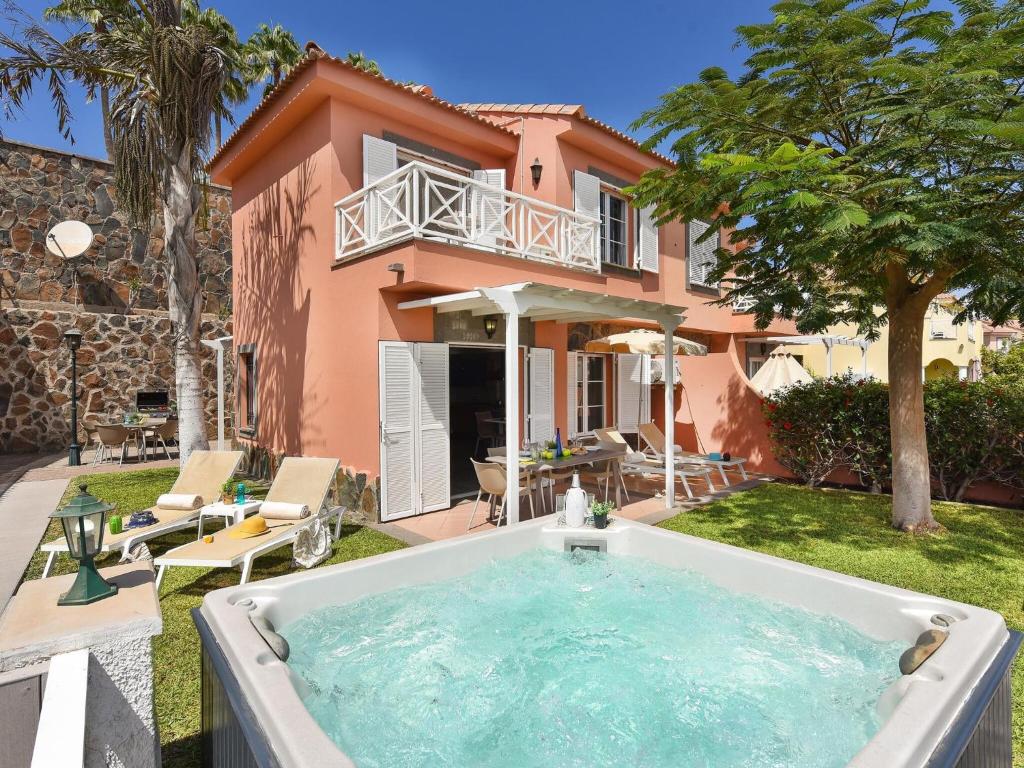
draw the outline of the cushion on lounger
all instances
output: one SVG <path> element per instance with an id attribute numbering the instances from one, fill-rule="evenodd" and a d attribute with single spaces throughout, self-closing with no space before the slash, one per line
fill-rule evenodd
<path id="1" fill-rule="evenodd" d="M 159 496 L 157 500 L 157 506 L 163 509 L 174 510 L 193 510 L 198 509 L 203 506 L 203 500 L 201 496 L 197 494 L 178 494 L 170 493 Z"/>
<path id="2" fill-rule="evenodd" d="M 308 517 L 311 514 L 309 508 L 303 504 L 297 504 L 282 502 L 263 502 L 260 508 L 259 514 L 266 519 L 296 520 Z"/>

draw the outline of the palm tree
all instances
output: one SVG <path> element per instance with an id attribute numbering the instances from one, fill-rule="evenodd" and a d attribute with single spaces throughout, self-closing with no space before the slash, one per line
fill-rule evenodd
<path id="1" fill-rule="evenodd" d="M 203 26 L 208 32 L 225 57 L 226 69 L 223 91 L 223 102 L 215 112 L 213 119 L 215 147 L 219 149 L 222 144 L 222 125 L 224 120 L 228 121 L 230 126 L 234 122 L 230 107 L 236 107 L 246 101 L 252 83 L 245 58 L 246 49 L 240 42 L 233 25 L 221 14 L 213 8 L 201 9 L 197 0 L 184 0 L 182 7 L 183 22 L 187 25 L 196 24 Z"/>
<path id="2" fill-rule="evenodd" d="M 302 58 L 302 51 L 291 32 L 276 23 L 272 28 L 264 23 L 253 34 L 246 43 L 246 58 L 249 70 L 248 75 L 250 84 L 270 80 L 265 85 L 263 95 L 267 95 L 279 84 L 281 80 Z"/>
<path id="3" fill-rule="evenodd" d="M 347 63 L 361 70 L 372 74 L 381 75 L 382 73 L 377 61 L 367 58 L 363 52 L 349 52 L 346 57 Z"/>
<path id="4" fill-rule="evenodd" d="M 223 90 L 230 64 L 203 24 L 183 24 L 182 0 L 95 0 L 102 22 L 60 41 L 13 4 L 7 6 L 7 31 L 0 31 L 0 96 L 12 110 L 22 110 L 36 82 L 44 83 L 56 112 L 58 129 L 70 139 L 72 114 L 66 97 L 69 82 L 79 82 L 90 93 L 106 87 L 111 95 L 110 121 L 117 200 L 136 226 L 149 228 L 159 208 L 163 214 L 169 311 L 172 326 L 182 465 L 193 450 L 206 446 L 199 336 L 202 300 L 197 267 L 195 229 L 202 198 L 203 151 L 207 147 L 212 117 L 225 108 Z"/>

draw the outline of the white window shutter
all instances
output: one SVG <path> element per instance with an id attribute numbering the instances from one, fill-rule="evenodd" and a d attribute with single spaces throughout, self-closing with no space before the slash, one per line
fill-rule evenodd
<path id="1" fill-rule="evenodd" d="M 555 435 L 554 416 L 554 350 L 543 348 L 531 348 L 529 352 L 529 395 L 528 438 L 530 443 L 539 443 L 553 440 Z"/>
<path id="2" fill-rule="evenodd" d="M 577 212 L 599 219 L 600 215 L 600 178 L 577 170 L 574 174 L 574 205 Z"/>
<path id="3" fill-rule="evenodd" d="M 644 375 L 647 368 L 643 355 L 630 353 L 615 354 L 616 370 L 616 423 L 618 431 L 624 433 L 638 433 L 638 425 L 644 422 L 644 399 L 649 400 L 649 394 L 645 397 L 645 388 L 649 393 L 649 384 Z M 645 413 L 649 413 L 649 404 Z"/>
<path id="4" fill-rule="evenodd" d="M 363 187 L 369 186 L 397 169 L 397 147 L 394 143 L 365 134 L 363 134 Z"/>
<path id="5" fill-rule="evenodd" d="M 636 241 L 636 254 L 635 267 L 641 270 L 655 273 L 659 272 L 658 235 L 658 229 L 654 221 L 654 205 L 637 210 L 636 225 L 637 230 Z"/>
<path id="6" fill-rule="evenodd" d="M 713 288 L 717 288 L 718 284 L 710 280 L 709 276 L 717 264 L 716 250 L 719 246 L 720 233 L 702 242 L 697 242 L 702 235 L 709 229 L 710 225 L 698 220 L 691 220 L 688 226 L 688 272 L 689 282 L 695 285 Z"/>
<path id="7" fill-rule="evenodd" d="M 504 169 L 481 169 L 472 172 L 472 179 L 494 187 L 494 192 L 474 187 L 472 199 L 474 208 L 474 229 L 473 238 L 481 247 L 493 248 L 505 240 L 504 234 L 505 226 L 504 193 L 506 189 L 506 175 Z"/>
<path id="8" fill-rule="evenodd" d="M 449 352 L 448 345 L 443 343 L 421 343 L 416 345 L 416 356 L 419 390 L 417 416 L 418 427 L 416 461 L 419 490 L 420 512 L 426 512 L 448 508 L 450 504 L 450 479 Z"/>
<path id="9" fill-rule="evenodd" d="M 381 517 L 386 521 L 409 516 L 416 513 L 414 465 L 415 451 L 414 409 L 416 382 L 414 355 L 414 345 L 410 343 L 381 341 L 379 355 L 380 427 Z"/>
<path id="10" fill-rule="evenodd" d="M 568 351 L 567 370 L 567 433 L 570 438 L 576 437 L 579 433 L 578 426 L 578 410 L 579 406 L 578 385 L 578 366 L 579 352 Z"/>
<path id="11" fill-rule="evenodd" d="M 641 385 L 641 398 L 640 421 L 641 424 L 651 423 L 651 355 L 643 353 L 642 358 Z"/>

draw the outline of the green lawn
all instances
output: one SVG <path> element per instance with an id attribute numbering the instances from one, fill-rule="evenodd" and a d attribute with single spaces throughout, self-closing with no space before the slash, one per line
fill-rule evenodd
<path id="1" fill-rule="evenodd" d="M 238 584 L 240 573 L 236 570 L 220 569 L 177 568 L 168 571 L 161 589 L 163 634 L 154 640 L 156 706 L 165 768 L 191 768 L 200 766 L 199 729 L 199 684 L 200 650 L 198 636 L 189 612 L 200 605 L 203 595 L 212 589 Z M 145 508 L 170 488 L 177 474 L 176 469 L 158 469 L 126 473 L 98 474 L 81 478 L 70 484 L 64 500 L 77 493 L 78 482 L 87 482 L 91 494 L 117 505 L 123 513 Z M 404 543 L 372 529 L 343 524 L 341 537 L 334 545 L 334 554 L 326 564 L 342 562 L 404 548 Z M 256 560 L 252 576 L 254 580 L 290 572 L 291 547 L 285 547 Z M 195 538 L 195 530 L 185 530 L 147 542 L 154 556 Z M 39 578 L 46 558 L 37 551 L 26 572 L 26 578 Z M 54 574 L 74 571 L 73 562 L 62 554 L 55 563 Z M 59 526 L 51 524 L 44 541 L 60 536 Z M 108 556 L 98 562 L 102 565 L 115 563 L 117 556 Z M 219 525 L 214 521 L 211 531 Z M 261 496 L 258 488 L 253 495 Z"/>
<path id="2" fill-rule="evenodd" d="M 943 534 L 913 536 L 897 532 L 888 525 L 890 506 L 888 497 L 829 490 L 811 490 L 788 485 L 770 484 L 679 515 L 661 523 L 661 527 L 904 588 L 989 608 L 1002 614 L 1011 628 L 1024 631 L 1024 513 L 968 504 L 934 503 L 934 515 L 948 530 Z M 1014 670 L 1014 767 L 1024 768 L 1024 653 L 1019 655 Z"/>
<path id="3" fill-rule="evenodd" d="M 1012 628 L 1024 630 L 1024 514 L 974 505 L 935 503 L 935 514 L 948 532 L 916 537 L 896 532 L 888 525 L 889 503 L 886 497 L 827 490 L 813 491 L 787 485 L 772 484 L 679 515 L 661 524 L 663 528 L 702 537 L 873 580 L 990 608 L 1001 613 Z M 189 613 L 211 589 L 238 584 L 238 571 L 181 568 L 170 570 L 161 591 L 164 633 L 154 641 L 157 711 L 166 767 L 181 768 L 199 766 L 199 643 Z M 177 470 L 159 469 L 120 474 L 100 474 L 84 478 L 91 493 L 119 506 L 124 513 L 149 505 L 172 484 Z M 372 529 L 345 525 L 330 564 L 399 549 L 406 545 Z M 1024 768 L 1024 656 L 1015 666 L 1014 695 L 1015 768 Z M 289 572 L 290 547 L 257 560 L 254 580 Z M 195 536 L 188 530 L 149 542 L 154 556 Z M 38 578 L 45 558 L 37 552 L 25 577 Z M 54 573 L 73 570 L 70 560 L 59 557 Z M 52 524 L 46 539 L 60 535 Z M 77 490 L 77 481 L 69 486 L 68 497 Z"/>

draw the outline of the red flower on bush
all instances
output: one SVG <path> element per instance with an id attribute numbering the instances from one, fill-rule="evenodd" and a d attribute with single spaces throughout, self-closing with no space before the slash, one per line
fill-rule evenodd
<path id="1" fill-rule="evenodd" d="M 776 403 L 773 402 L 768 404 L 768 407 L 769 411 L 774 412 L 777 410 L 778 406 Z"/>
<path id="2" fill-rule="evenodd" d="M 792 424 L 788 421 L 783 423 L 783 428 L 786 430 L 791 430 L 792 428 Z"/>
<path id="3" fill-rule="evenodd" d="M 765 421 L 765 425 L 770 428 L 774 426 L 773 422 L 770 418 Z"/>

